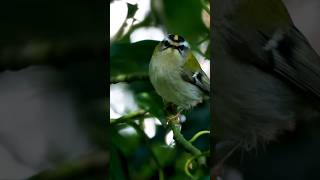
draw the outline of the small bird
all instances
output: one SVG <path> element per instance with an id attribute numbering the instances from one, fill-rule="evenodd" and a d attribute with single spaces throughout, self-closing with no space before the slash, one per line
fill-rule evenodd
<path id="1" fill-rule="evenodd" d="M 184 38 L 178 35 L 168 34 L 163 41 L 162 41 L 155 47 L 149 67 L 149 74 L 151 82 L 156 91 L 163 99 L 165 103 L 171 103 L 177 106 L 178 112 L 179 113 L 183 110 L 187 110 L 201 102 L 209 95 L 210 87 L 209 79 L 205 73 L 201 68 L 197 60 L 191 51 L 189 45 Z"/>
<path id="2" fill-rule="evenodd" d="M 248 149 L 275 139 L 280 134 L 287 130 L 294 130 L 297 121 L 304 122 L 315 119 L 320 121 L 320 57 L 311 46 L 303 35 L 294 25 L 284 5 L 281 0 L 213 0 L 212 40 L 213 72 L 212 76 L 213 88 L 213 134 L 218 142 L 230 142 L 243 148 Z"/>

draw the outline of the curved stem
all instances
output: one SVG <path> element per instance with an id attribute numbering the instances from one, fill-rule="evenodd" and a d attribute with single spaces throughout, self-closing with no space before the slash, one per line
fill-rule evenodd
<path id="1" fill-rule="evenodd" d="M 210 152 L 208 151 L 206 152 L 205 152 L 197 156 L 194 156 L 188 159 L 185 164 L 184 169 L 185 173 L 192 179 L 195 179 L 195 177 L 190 173 L 189 168 L 190 163 L 192 163 L 195 159 L 200 157 L 203 156 L 209 156 L 210 154 Z"/>
<path id="2" fill-rule="evenodd" d="M 189 141 L 191 143 L 192 143 L 201 136 L 206 134 L 210 134 L 210 131 L 206 130 L 202 131 L 200 131 L 193 136 Z"/>
<path id="3" fill-rule="evenodd" d="M 173 123 L 173 121 L 169 121 L 169 126 L 171 130 L 172 130 L 174 135 L 174 139 L 184 148 L 189 151 L 189 152 L 195 156 L 197 156 L 197 155 L 201 154 L 201 151 L 194 146 L 188 141 L 184 138 L 180 131 L 180 125 L 176 123 Z"/>
<path id="4" fill-rule="evenodd" d="M 149 78 L 148 74 L 121 74 L 123 75 L 118 75 L 114 77 L 111 77 L 110 80 L 110 84 L 114 84 L 122 82 L 126 82 L 129 83 L 133 81 L 144 80 L 149 80 Z"/>

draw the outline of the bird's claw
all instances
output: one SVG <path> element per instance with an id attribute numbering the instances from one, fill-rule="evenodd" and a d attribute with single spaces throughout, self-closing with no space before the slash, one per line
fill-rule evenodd
<path id="1" fill-rule="evenodd" d="M 169 123 L 178 124 L 180 123 L 180 112 L 176 113 L 178 114 L 173 115 L 169 115 L 167 118 Z"/>

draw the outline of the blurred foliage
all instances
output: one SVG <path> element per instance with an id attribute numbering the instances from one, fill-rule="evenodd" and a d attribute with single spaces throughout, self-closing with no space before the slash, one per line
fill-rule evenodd
<path id="1" fill-rule="evenodd" d="M 105 162 L 108 161 L 108 156 L 104 153 L 95 153 L 97 154 L 92 154 L 89 156 L 73 162 L 63 164 L 59 166 L 54 170 L 46 170 L 27 179 L 32 180 L 58 180 L 56 179 L 62 180 L 73 179 L 90 180 L 94 178 L 96 180 L 102 180 L 106 179 L 106 174 L 105 172 L 107 167 Z"/>
<path id="2" fill-rule="evenodd" d="M 111 77 L 123 74 L 133 74 L 131 73 L 140 74 L 146 74 L 148 73 L 149 63 L 151 57 L 155 46 L 158 42 L 156 41 L 148 40 L 144 40 L 146 41 L 142 41 L 131 44 L 127 42 L 128 43 L 113 43 L 111 47 L 110 48 L 110 57 L 111 63 L 110 73 Z"/>
<path id="3" fill-rule="evenodd" d="M 202 5 L 200 0 L 194 1 L 196 0 L 186 0 L 182 2 L 177 0 L 171 1 L 173 0 L 163 0 L 163 9 L 162 13 L 163 17 L 163 25 L 167 28 L 167 32 L 175 34 L 179 34 L 184 37 L 192 44 L 196 42 L 198 37 L 210 32 L 208 31 L 209 30 L 205 28 L 204 24 L 201 19 L 201 11 L 203 10 Z"/>
<path id="4" fill-rule="evenodd" d="M 154 137 L 148 138 L 144 132 L 144 118 L 151 117 L 156 117 L 160 120 L 162 124 L 165 124 L 165 114 L 163 104 L 161 97 L 157 95 L 148 79 L 148 71 L 150 59 L 154 48 L 158 42 L 151 40 L 144 40 L 134 43 L 130 43 L 130 35 L 137 29 L 144 27 L 157 27 L 166 33 L 171 33 L 183 35 L 191 45 L 192 49 L 198 52 L 200 51 L 199 45 L 205 41 L 209 41 L 209 29 L 205 26 L 201 15 L 204 10 L 203 4 L 199 1 L 189 0 L 184 1 L 174 0 L 159 0 L 155 1 L 151 1 L 151 10 L 144 20 L 130 27 L 127 32 L 123 29 L 129 25 L 124 23 L 116 35 L 111 39 L 110 48 L 110 77 L 112 80 L 121 79 L 127 82 L 129 89 L 133 94 L 135 101 L 140 109 L 149 112 L 143 117 L 126 119 L 125 123 L 112 123 L 109 132 L 109 144 L 111 151 L 111 157 L 108 171 L 110 180 L 133 179 L 164 179 L 183 180 L 191 178 L 185 172 L 184 168 L 185 164 L 192 155 L 179 145 L 171 147 L 166 144 L 164 139 L 168 131 L 164 126 L 156 126 L 156 133 Z M 187 121 L 182 124 L 182 133 L 187 140 L 191 139 L 193 135 L 200 131 L 209 129 L 209 103 L 204 103 L 185 113 Z M 210 179 L 209 174 L 209 170 L 205 167 L 197 167 L 196 163 L 192 163 L 191 173 L 199 179 Z M 205 135 L 195 141 L 194 145 L 202 151 L 206 151 L 210 149 L 209 144 L 209 136 Z M 136 5 L 128 4 L 128 13 L 127 18 L 134 17 L 135 12 L 138 10 Z M 128 135 L 122 134 L 120 131 L 128 127 L 133 128 L 135 133 Z M 210 56 L 209 50 L 210 44 L 202 53 L 208 60 Z M 132 117 L 125 114 L 123 117 Z M 145 75 L 147 78 L 140 77 Z"/>
<path id="5" fill-rule="evenodd" d="M 48 157 L 53 166 L 52 168 L 39 173 L 29 179 L 106 179 L 106 171 L 109 158 L 107 154 L 106 134 L 107 128 L 105 120 L 106 111 L 105 107 L 107 86 L 105 80 L 106 69 L 105 60 L 105 26 L 106 6 L 99 1 L 86 0 L 54 1 L 47 1 L 31 0 L 29 1 L 13 0 L 4 2 L 0 5 L 0 19 L 2 24 L 1 29 L 2 36 L 0 46 L 0 72 L 8 70 L 18 71 L 29 66 L 43 65 L 56 72 L 55 83 L 49 82 L 52 92 L 65 93 L 67 98 L 70 98 L 75 112 L 70 112 L 75 114 L 77 122 L 81 127 L 81 133 L 86 134 L 88 139 L 81 140 L 85 143 L 89 142 L 90 152 L 82 157 L 73 157 L 72 161 L 69 157 L 57 155 L 52 159 Z M 29 165 L 39 167 L 38 163 Z M 54 133 L 66 133 L 58 131 Z"/>
<path id="6" fill-rule="evenodd" d="M 105 32 L 101 27 L 105 27 L 105 13 L 106 9 L 100 1 L 81 0 L 81 1 L 72 0 L 66 1 L 59 0 L 55 1 L 46 1 L 32 0 L 28 1 L 14 0 L 2 2 L 0 9 L 1 33 L 6 35 L 1 37 L 1 42 L 5 44 L 14 44 L 26 41 L 42 41 L 40 40 L 55 42 L 86 41 L 95 42 L 99 41 L 104 42 L 103 36 Z"/>

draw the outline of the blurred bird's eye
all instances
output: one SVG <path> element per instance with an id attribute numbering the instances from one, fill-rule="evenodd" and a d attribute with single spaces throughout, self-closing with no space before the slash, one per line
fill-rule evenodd
<path id="1" fill-rule="evenodd" d="M 170 45 L 170 44 L 168 41 L 164 41 L 164 46 L 169 47 Z"/>
<path id="2" fill-rule="evenodd" d="M 185 48 L 185 46 L 183 45 L 181 45 L 178 47 L 180 51 L 183 51 Z"/>

